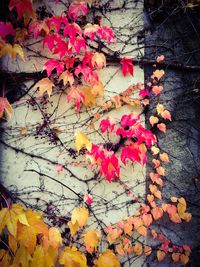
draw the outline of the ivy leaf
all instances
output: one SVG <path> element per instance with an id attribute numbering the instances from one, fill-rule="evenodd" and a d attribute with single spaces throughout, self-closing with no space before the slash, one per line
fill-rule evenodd
<path id="1" fill-rule="evenodd" d="M 36 39 L 37 39 L 39 35 L 42 31 L 46 33 L 47 34 L 49 34 L 49 28 L 45 21 L 41 20 L 38 20 L 34 22 L 29 25 L 29 32 L 33 32 L 35 40 Z"/>
<path id="2" fill-rule="evenodd" d="M 117 257 L 111 250 L 107 249 L 104 253 L 100 254 L 100 255 L 97 261 L 97 267 L 120 267 L 120 264 Z"/>
<path id="3" fill-rule="evenodd" d="M 88 138 L 87 135 L 80 131 L 79 131 L 75 133 L 75 145 L 78 152 L 82 149 L 80 148 L 86 147 L 88 151 L 90 151 L 92 147 L 92 144 Z"/>
<path id="4" fill-rule="evenodd" d="M 157 124 L 157 127 L 160 131 L 165 133 L 166 131 L 166 125 L 164 123 L 161 123 Z"/>
<path id="5" fill-rule="evenodd" d="M 106 132 L 108 129 L 112 132 L 113 131 L 115 126 L 114 121 L 111 117 L 107 117 L 106 119 L 101 120 L 100 124 L 100 128 L 102 133 Z"/>
<path id="6" fill-rule="evenodd" d="M 44 65 L 44 69 L 46 69 L 48 77 L 49 76 L 50 76 L 53 70 L 56 69 L 56 71 L 58 75 L 63 72 L 64 68 L 64 63 L 59 61 L 55 59 L 50 59 L 52 60 L 48 60 Z"/>
<path id="7" fill-rule="evenodd" d="M 17 266 L 25 267 L 29 267 L 30 261 L 31 263 L 32 258 L 30 254 L 26 248 L 25 246 L 20 246 L 14 258 L 13 264 L 17 264 Z"/>
<path id="8" fill-rule="evenodd" d="M 157 253 L 157 258 L 159 262 L 163 261 L 164 257 L 165 259 L 166 253 L 160 250 L 158 250 Z"/>
<path id="9" fill-rule="evenodd" d="M 78 111 L 80 107 L 80 104 L 83 103 L 84 103 L 85 98 L 84 93 L 80 91 L 78 87 L 73 87 L 68 94 L 67 99 L 68 102 L 71 102 L 73 100 L 75 101 L 76 111 Z"/>
<path id="10" fill-rule="evenodd" d="M 74 208 L 72 212 L 71 220 L 72 224 L 78 223 L 79 227 L 83 227 L 87 223 L 89 215 L 88 209 L 84 207 L 80 208 Z"/>
<path id="11" fill-rule="evenodd" d="M 69 82 L 70 85 L 72 86 L 74 82 L 74 77 L 72 73 L 71 73 L 67 70 L 65 71 L 61 74 L 59 78 L 59 83 L 62 79 L 63 81 L 64 86 Z"/>
<path id="12" fill-rule="evenodd" d="M 69 248 L 71 247 L 65 247 L 62 251 L 62 252 L 59 259 L 59 263 L 65 267 L 87 267 L 87 262 L 86 258 L 84 254 L 76 250 L 78 249 L 75 247 Z"/>
<path id="13" fill-rule="evenodd" d="M 7 98 L 1 97 L 0 98 L 0 118 L 2 118 L 5 110 L 6 114 L 7 113 L 9 117 L 11 117 L 13 113 L 13 111 L 12 107 L 8 101 Z"/>
<path id="14" fill-rule="evenodd" d="M 163 215 L 163 210 L 161 208 L 157 207 L 156 207 L 152 209 L 151 212 L 153 216 L 154 220 L 156 220 L 160 219 Z"/>
<path id="15" fill-rule="evenodd" d="M 13 25 L 9 22 L 0 22 L 0 35 L 2 39 L 3 40 L 5 41 L 7 36 L 10 35 L 11 35 L 15 36 L 16 32 L 13 28 Z"/>
<path id="16" fill-rule="evenodd" d="M 102 53 L 95 52 L 93 56 L 92 55 L 91 63 L 94 68 L 101 69 L 101 68 L 106 67 L 106 58 L 104 54 Z"/>
<path id="17" fill-rule="evenodd" d="M 50 228 L 49 229 L 49 244 L 55 249 L 57 249 L 61 244 L 62 246 L 62 238 L 60 232 L 57 228 L 53 227 L 52 227 Z"/>
<path id="18" fill-rule="evenodd" d="M 95 24 L 92 24 L 88 23 L 85 27 L 84 32 L 84 36 L 87 37 L 88 37 L 92 40 L 94 40 L 95 36 L 95 35 L 97 32 L 99 28 L 99 25 Z"/>
<path id="19" fill-rule="evenodd" d="M 25 16 L 32 15 L 33 17 L 34 12 L 32 4 L 30 0 L 11 0 L 9 4 L 9 9 L 10 11 L 14 9 L 15 8 L 16 8 L 18 15 L 18 17 L 19 19 Z"/>
<path id="20" fill-rule="evenodd" d="M 42 96 L 46 91 L 49 97 L 50 97 L 52 92 L 52 88 L 55 86 L 52 81 L 48 78 L 47 77 L 42 79 L 38 82 L 37 82 L 33 88 L 39 88 L 39 92 L 38 92 L 37 96 Z"/>
<path id="21" fill-rule="evenodd" d="M 0 51 L 0 57 L 1 57 L 7 54 L 12 60 L 18 55 L 23 61 L 25 61 L 24 54 L 24 53 L 21 46 L 19 44 L 15 44 L 13 47 L 12 45 L 7 43 L 7 45 L 6 43 L 4 47 L 3 45 L 3 47 Z"/>
<path id="22" fill-rule="evenodd" d="M 86 15 L 88 11 L 87 4 L 83 1 L 75 1 L 70 4 L 68 12 L 68 16 L 73 18 L 74 20 L 75 22 L 77 18 L 77 17 L 81 15 Z"/>
<path id="23" fill-rule="evenodd" d="M 132 61 L 132 59 L 124 57 L 120 62 L 120 63 L 122 66 L 122 72 L 125 77 L 128 73 L 129 74 L 133 76 L 134 71 L 134 67 Z"/>
<path id="24" fill-rule="evenodd" d="M 94 252 L 101 237 L 101 232 L 98 230 L 92 229 L 94 228 L 90 228 L 83 234 L 84 238 L 84 243 L 86 247 L 87 253 L 88 251 L 91 255 Z"/>
<path id="25" fill-rule="evenodd" d="M 164 89 L 163 86 L 158 86 L 156 85 L 152 87 L 152 90 L 155 95 L 156 96 L 160 94 L 163 90 Z"/>
<path id="26" fill-rule="evenodd" d="M 105 40 L 108 43 L 115 42 L 115 37 L 113 31 L 110 27 L 106 26 L 102 26 L 97 29 L 97 34 L 100 38 L 101 39 Z"/>

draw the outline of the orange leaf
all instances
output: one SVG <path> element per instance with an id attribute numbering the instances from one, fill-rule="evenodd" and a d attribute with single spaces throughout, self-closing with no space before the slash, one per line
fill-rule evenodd
<path id="1" fill-rule="evenodd" d="M 159 155 L 160 159 L 164 162 L 169 163 L 169 158 L 167 153 L 162 153 L 160 154 Z"/>
<path id="2" fill-rule="evenodd" d="M 156 107 L 156 108 L 158 115 L 161 115 L 162 113 L 165 109 L 163 105 L 159 103 L 158 103 Z"/>
<path id="3" fill-rule="evenodd" d="M 139 256 L 142 255 L 143 251 L 143 248 L 141 244 L 140 243 L 136 243 L 133 247 L 133 253 L 134 251 L 135 255 Z"/>
<path id="4" fill-rule="evenodd" d="M 7 98 L 1 97 L 0 98 L 0 118 L 2 118 L 5 110 L 6 112 L 9 117 L 11 117 L 13 113 L 13 111 L 12 107 L 8 101 Z"/>
<path id="5" fill-rule="evenodd" d="M 62 251 L 59 259 L 59 263 L 65 267 L 83 267 L 87 267 L 87 262 L 86 258 L 84 254 L 76 250 L 78 249 L 75 247 L 69 248 L 71 247 L 65 247 Z"/>
<path id="6" fill-rule="evenodd" d="M 187 255 L 183 254 L 181 254 L 180 258 L 180 262 L 184 265 L 186 265 L 189 261 L 189 257 Z"/>
<path id="7" fill-rule="evenodd" d="M 163 210 L 161 208 L 157 207 L 156 207 L 152 209 L 151 212 L 153 216 L 154 220 L 156 220 L 160 219 L 163 215 Z"/>
<path id="8" fill-rule="evenodd" d="M 73 74 L 72 74 L 68 71 L 67 70 L 65 71 L 59 76 L 59 81 L 58 79 L 59 83 L 62 79 L 63 81 L 64 86 L 69 82 L 70 85 L 72 86 L 74 82 L 74 79 Z"/>
<path id="9" fill-rule="evenodd" d="M 172 253 L 172 260 L 175 262 L 179 262 L 180 258 L 180 253 Z"/>
<path id="10" fill-rule="evenodd" d="M 167 110 L 163 110 L 165 111 L 161 112 L 161 116 L 165 119 L 167 119 L 171 121 L 171 115 L 169 111 Z"/>
<path id="11" fill-rule="evenodd" d="M 157 258 L 159 262 L 163 261 L 164 257 L 165 259 L 166 253 L 160 250 L 158 250 L 157 253 Z"/>
<path id="12" fill-rule="evenodd" d="M 53 227 L 49 228 L 49 241 L 51 246 L 55 249 L 59 247 L 61 244 L 62 246 L 62 238 L 60 232 L 57 228 Z"/>
<path id="13" fill-rule="evenodd" d="M 164 70 L 157 70 L 153 72 L 153 78 L 157 78 L 159 80 L 162 78 L 165 73 Z"/>
<path id="14" fill-rule="evenodd" d="M 164 176 L 165 174 L 165 169 L 164 168 L 160 166 L 160 168 L 159 166 L 156 170 L 159 175 Z"/>
<path id="15" fill-rule="evenodd" d="M 151 225 L 152 221 L 153 221 L 152 216 L 151 214 L 144 214 L 143 213 L 142 218 L 144 222 L 144 225 L 147 227 Z"/>
<path id="16" fill-rule="evenodd" d="M 144 254 L 147 256 L 149 256 L 152 252 L 152 248 L 148 246 L 145 246 L 143 250 L 144 250 Z"/>
<path id="17" fill-rule="evenodd" d="M 163 90 L 163 86 L 156 86 L 158 85 L 154 86 L 153 85 L 152 90 L 153 92 L 156 96 L 160 94 Z"/>
<path id="18" fill-rule="evenodd" d="M 157 127 L 160 131 L 165 133 L 166 131 L 166 125 L 163 123 L 159 123 L 161 124 L 157 124 Z"/>

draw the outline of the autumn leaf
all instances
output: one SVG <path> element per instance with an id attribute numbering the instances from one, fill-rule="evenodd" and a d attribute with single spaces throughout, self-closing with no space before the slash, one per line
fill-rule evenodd
<path id="1" fill-rule="evenodd" d="M 8 101 L 7 98 L 3 97 L 0 97 L 0 118 L 2 118 L 4 113 L 4 111 L 9 115 L 7 116 L 11 117 L 13 113 L 13 111 L 12 107 Z"/>
<path id="2" fill-rule="evenodd" d="M 73 87 L 68 94 L 67 99 L 68 102 L 71 102 L 73 100 L 75 101 L 76 111 L 78 111 L 80 107 L 81 103 L 83 103 L 85 99 L 84 93 L 80 91 L 78 87 Z"/>
<path id="3" fill-rule="evenodd" d="M 72 212 L 71 220 L 72 224 L 78 223 L 79 227 L 83 227 L 87 223 L 89 215 L 88 209 L 84 207 L 80 208 L 74 208 Z"/>
<path id="4" fill-rule="evenodd" d="M 64 63 L 55 59 L 50 59 L 52 60 L 48 60 L 44 65 L 44 69 L 47 71 L 47 75 L 50 76 L 53 70 L 56 69 L 57 75 L 61 74 L 63 72 L 64 68 Z"/>
<path id="5" fill-rule="evenodd" d="M 50 97 L 52 92 L 52 88 L 55 86 L 53 82 L 47 77 L 45 78 L 44 78 L 37 82 L 33 88 L 39 88 L 39 91 L 37 95 L 38 97 L 41 96 L 42 96 L 46 91 L 49 97 Z"/>
<path id="6" fill-rule="evenodd" d="M 163 86 L 158 86 L 156 85 L 152 87 L 152 90 L 155 95 L 156 96 L 160 94 L 163 90 Z"/>
<path id="7" fill-rule="evenodd" d="M 78 152 L 82 149 L 80 148 L 86 147 L 88 151 L 90 151 L 92 147 L 92 144 L 88 138 L 87 135 L 80 131 L 79 131 L 75 133 L 75 145 Z"/>
<path id="8" fill-rule="evenodd" d="M 156 107 L 156 109 L 159 116 L 160 114 L 161 116 L 162 112 L 164 112 L 165 108 L 162 104 L 158 103 Z"/>
<path id="9" fill-rule="evenodd" d="M 124 57 L 120 62 L 120 63 L 122 66 L 122 72 L 125 77 L 128 73 L 129 74 L 133 76 L 134 68 L 132 61 L 132 59 Z"/>
<path id="10" fill-rule="evenodd" d="M 102 82 L 99 81 L 93 85 L 91 89 L 91 93 L 96 97 L 96 96 L 103 97 L 104 95 L 104 87 L 102 83 Z"/>
<path id="11" fill-rule="evenodd" d="M 75 1 L 71 3 L 68 10 L 68 16 L 73 18 L 74 20 L 75 22 L 77 18 L 77 17 L 81 15 L 86 15 L 88 11 L 87 4 L 83 1 L 77 2 L 79 1 Z"/>
<path id="12" fill-rule="evenodd" d="M 187 255 L 183 254 L 181 254 L 180 257 L 180 262 L 184 265 L 186 265 L 189 261 L 189 257 Z"/>
<path id="13" fill-rule="evenodd" d="M 152 224 L 153 221 L 152 216 L 151 214 L 143 214 L 142 217 L 143 221 L 145 226 L 148 227 Z"/>
<path id="14" fill-rule="evenodd" d="M 160 159 L 164 162 L 169 163 L 169 157 L 167 153 L 162 153 L 160 154 L 159 155 Z"/>
<path id="15" fill-rule="evenodd" d="M 155 77 L 158 81 L 159 80 L 163 77 L 165 73 L 164 70 L 157 70 L 155 71 L 154 71 L 152 76 L 153 80 Z"/>
<path id="16" fill-rule="evenodd" d="M 159 121 L 158 117 L 154 116 L 150 116 L 149 120 L 151 125 L 154 126 L 155 123 L 156 125 Z"/>
<path id="17" fill-rule="evenodd" d="M 28 14 L 30 15 L 33 14 L 33 9 L 32 4 L 30 0 L 22 0 L 24 1 L 18 0 L 11 0 L 9 4 L 9 9 L 10 11 L 14 9 L 15 8 L 16 8 L 18 15 L 18 17 L 19 19 Z"/>
<path id="18" fill-rule="evenodd" d="M 49 244 L 55 249 L 59 247 L 61 244 L 62 246 L 62 238 L 60 232 L 57 228 L 53 227 L 52 227 L 50 228 L 49 229 Z"/>
<path id="19" fill-rule="evenodd" d="M 157 147 L 153 146 L 152 145 L 151 150 L 153 154 L 153 155 L 157 155 L 159 153 L 160 149 Z"/>
<path id="20" fill-rule="evenodd" d="M 25 267 L 29 267 L 30 261 L 31 263 L 32 258 L 30 254 L 26 248 L 26 247 L 22 245 L 23 246 L 20 246 L 16 253 L 15 257 L 14 258 L 13 264 L 17 264 L 17 266 Z"/>
<path id="21" fill-rule="evenodd" d="M 91 255 L 94 252 L 101 237 L 101 232 L 98 230 L 92 229 L 94 228 L 90 228 L 83 234 L 84 238 L 84 243 L 86 247 L 87 253 L 88 251 Z"/>
<path id="22" fill-rule="evenodd" d="M 110 27 L 106 26 L 100 26 L 97 31 L 97 35 L 103 40 L 104 40 L 108 43 L 110 43 L 115 42 L 115 38 L 113 30 Z"/>
<path id="23" fill-rule="evenodd" d="M 71 73 L 67 70 L 65 71 L 61 74 L 59 78 L 59 83 L 62 79 L 63 81 L 64 86 L 69 82 L 70 85 L 72 86 L 74 82 L 74 78 L 72 73 Z"/>
<path id="24" fill-rule="evenodd" d="M 92 55 L 91 63 L 94 68 L 101 69 L 101 68 L 106 67 L 106 58 L 104 54 L 102 53 L 95 52 L 93 56 Z"/>
<path id="25" fill-rule="evenodd" d="M 88 23 L 88 25 L 87 23 L 84 29 L 84 36 L 87 37 L 88 37 L 92 40 L 94 40 L 96 32 L 98 31 L 99 27 L 99 25 L 95 24 Z"/>
<path id="26" fill-rule="evenodd" d="M 154 220 L 156 220 L 160 219 L 163 215 L 163 210 L 161 208 L 157 207 L 156 207 L 152 209 L 151 212 L 153 216 Z"/>
<path id="27" fill-rule="evenodd" d="M 180 253 L 172 253 L 171 258 L 172 256 L 172 260 L 176 263 L 179 262 L 180 258 Z"/>
<path id="28" fill-rule="evenodd" d="M 14 36 L 16 33 L 17 32 L 13 29 L 13 25 L 9 22 L 0 22 L 0 35 L 2 39 L 3 40 L 5 41 L 7 36 L 10 35 Z"/>
<path id="29" fill-rule="evenodd" d="M 24 53 L 21 46 L 18 44 L 14 44 L 14 46 L 13 46 L 10 44 L 6 43 L 5 46 L 2 47 L 0 51 L 0 57 L 1 57 L 7 54 L 12 60 L 18 55 L 23 61 L 25 61 L 24 54 Z"/>
<path id="30" fill-rule="evenodd" d="M 88 86 L 82 86 L 78 88 L 80 89 L 81 93 L 82 92 L 84 96 L 84 100 L 83 102 L 84 106 L 89 107 L 94 106 L 96 102 L 95 96 L 92 92 L 92 88 Z"/>
<path id="31" fill-rule="evenodd" d="M 166 125 L 164 123 L 161 123 L 157 124 L 157 127 L 160 131 L 165 133 L 166 131 Z"/>
<path id="32" fill-rule="evenodd" d="M 171 121 L 171 115 L 169 111 L 167 110 L 163 110 L 165 111 L 161 112 L 161 115 L 163 118 Z"/>
<path id="33" fill-rule="evenodd" d="M 157 258 L 159 262 L 163 261 L 164 257 L 165 259 L 166 253 L 160 250 L 158 250 L 157 253 Z"/>
<path id="34" fill-rule="evenodd" d="M 165 60 L 165 56 L 163 55 L 161 55 L 157 57 L 157 60 L 156 58 L 157 63 L 160 63 L 164 61 Z"/>
<path id="35" fill-rule="evenodd" d="M 78 249 L 75 247 L 69 248 L 71 247 L 65 247 L 62 251 L 59 259 L 59 263 L 65 267 L 87 267 L 87 262 L 86 258 L 84 254 L 76 250 Z"/>
<path id="36" fill-rule="evenodd" d="M 100 124 L 100 128 L 102 133 L 106 132 L 108 130 L 112 131 L 111 132 L 113 131 L 115 126 L 114 121 L 111 117 L 107 117 L 106 119 L 101 120 Z"/>
<path id="37" fill-rule="evenodd" d="M 100 255 L 97 261 L 97 267 L 120 267 L 120 264 L 117 258 L 117 257 L 111 250 L 107 249 L 104 253 L 100 254 Z"/>
<path id="38" fill-rule="evenodd" d="M 134 252 L 136 256 L 138 256 L 142 255 L 143 251 L 143 248 L 141 244 L 140 243 L 136 243 L 133 247 L 133 252 Z"/>
<path id="39" fill-rule="evenodd" d="M 42 246 L 37 246 L 33 254 L 33 257 L 31 262 L 30 267 L 45 267 L 45 257 L 44 250 Z"/>

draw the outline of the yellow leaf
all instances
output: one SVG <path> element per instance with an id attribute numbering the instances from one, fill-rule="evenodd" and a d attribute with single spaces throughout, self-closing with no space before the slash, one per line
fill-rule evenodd
<path id="1" fill-rule="evenodd" d="M 95 105 L 96 101 L 95 96 L 92 92 L 92 88 L 88 86 L 81 86 L 83 87 L 79 87 L 79 88 L 82 92 L 84 95 L 84 99 L 83 103 L 86 107 L 90 107 L 94 105 Z"/>
<path id="2" fill-rule="evenodd" d="M 104 87 L 102 83 L 102 82 L 99 81 L 98 83 L 94 84 L 91 90 L 91 93 L 95 96 L 103 97 L 104 95 Z"/>
<path id="3" fill-rule="evenodd" d="M 8 243 L 10 248 L 14 254 L 15 254 L 15 253 L 17 249 L 17 241 L 10 233 L 8 236 Z"/>
<path id="4" fill-rule="evenodd" d="M 32 261 L 31 262 L 30 267 L 45 267 L 45 263 L 44 250 L 42 246 L 37 246 L 34 252 Z"/>
<path id="5" fill-rule="evenodd" d="M 24 56 L 24 54 L 22 48 L 19 44 L 16 44 L 13 46 L 7 43 L 0 51 L 0 57 L 4 56 L 4 55 L 8 54 L 8 55 L 12 60 L 17 56 L 15 55 L 19 55 L 20 58 L 24 61 L 25 61 Z"/>
<path id="6" fill-rule="evenodd" d="M 84 237 L 84 241 L 86 248 L 86 249 L 91 255 L 94 252 L 101 237 L 101 235 L 100 231 L 96 230 L 92 228 L 88 229 L 83 235 Z"/>
<path id="7" fill-rule="evenodd" d="M 159 262 L 163 261 L 163 259 L 164 259 L 166 255 L 165 252 L 164 252 L 160 250 L 158 250 L 157 253 L 157 258 Z"/>
<path id="8" fill-rule="evenodd" d="M 72 74 L 68 71 L 67 70 L 65 71 L 61 74 L 59 78 L 59 83 L 62 79 L 63 81 L 64 86 L 69 82 L 70 85 L 72 86 L 74 82 L 74 79 L 73 74 Z"/>
<path id="9" fill-rule="evenodd" d="M 86 147 L 88 151 L 89 150 L 90 152 L 92 145 L 92 144 L 88 138 L 87 135 L 80 131 L 79 131 L 75 133 L 75 145 L 78 152 L 82 149 L 80 148 Z"/>
<path id="10" fill-rule="evenodd" d="M 157 155 L 159 153 L 160 149 L 157 147 L 153 146 L 152 145 L 151 150 L 153 154 L 153 155 Z"/>
<path id="11" fill-rule="evenodd" d="M 53 227 L 49 228 L 49 241 L 51 246 L 56 249 L 57 248 L 61 245 L 62 245 L 62 238 L 60 232 L 57 228 Z"/>
<path id="12" fill-rule="evenodd" d="M 17 251 L 16 255 L 15 255 L 13 263 L 16 264 L 17 264 L 21 267 L 29 267 L 29 263 L 31 262 L 32 258 L 28 251 L 24 246 L 20 246 L 20 247 Z"/>
<path id="13" fill-rule="evenodd" d="M 68 225 L 70 229 L 70 231 L 72 238 L 77 232 L 78 231 L 80 230 L 80 228 L 78 223 L 77 220 L 75 224 L 74 224 L 70 221 L 69 220 Z"/>
<path id="14" fill-rule="evenodd" d="M 76 250 L 78 249 L 74 247 L 70 248 L 71 247 L 65 247 L 63 250 L 59 259 L 59 263 L 65 267 L 87 267 L 87 262 L 86 258 L 84 254 Z"/>
<path id="15" fill-rule="evenodd" d="M 55 86 L 51 80 L 47 77 L 45 78 L 44 78 L 37 82 L 33 88 L 39 88 L 39 91 L 37 95 L 38 97 L 43 95 L 46 91 L 48 95 L 50 98 L 50 96 L 52 92 L 52 88 Z"/>
<path id="16" fill-rule="evenodd" d="M 97 261 L 97 267 L 120 267 L 120 264 L 117 257 L 111 250 L 107 249 L 104 253 L 100 254 L 100 255 Z"/>
<path id="17" fill-rule="evenodd" d="M 165 109 L 163 105 L 159 103 L 158 103 L 156 107 L 156 108 L 158 115 L 161 115 L 162 113 Z"/>
<path id="18" fill-rule="evenodd" d="M 0 251 L 0 266 L 3 267 L 9 267 L 11 266 L 10 263 L 11 258 L 8 251 L 6 251 L 2 249 Z"/>
<path id="19" fill-rule="evenodd" d="M 97 68 L 100 69 L 104 67 L 106 67 L 106 58 L 104 54 L 103 53 L 95 52 L 93 56 L 92 57 L 92 61 L 91 59 L 92 66 Z"/>
<path id="20" fill-rule="evenodd" d="M 167 153 L 162 153 L 158 156 L 160 156 L 160 159 L 164 162 L 169 163 L 169 157 Z"/>
<path id="21" fill-rule="evenodd" d="M 159 121 L 158 117 L 154 116 L 150 116 L 149 120 L 151 125 L 153 126 L 153 125 L 158 123 Z"/>
<path id="22" fill-rule="evenodd" d="M 79 227 L 83 227 L 87 223 L 89 215 L 88 209 L 84 207 L 80 208 L 74 208 L 72 212 L 71 220 L 72 224 L 78 223 Z"/>

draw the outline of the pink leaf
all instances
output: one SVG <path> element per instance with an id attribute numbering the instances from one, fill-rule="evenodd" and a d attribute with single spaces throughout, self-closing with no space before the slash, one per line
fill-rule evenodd
<path id="1" fill-rule="evenodd" d="M 109 43 L 114 42 L 115 40 L 114 34 L 111 28 L 107 26 L 102 26 L 98 28 L 97 31 L 97 35 L 102 39 Z"/>
<path id="2" fill-rule="evenodd" d="M 64 71 L 64 63 L 59 61 L 55 59 L 50 59 L 52 60 L 48 60 L 44 65 L 44 69 L 46 69 L 48 77 L 49 76 L 50 76 L 53 70 L 56 69 L 56 71 L 58 75 Z"/>
<path id="3" fill-rule="evenodd" d="M 112 118 L 108 117 L 107 118 L 102 120 L 100 124 L 100 128 L 102 133 L 106 132 L 106 130 L 110 129 L 111 133 L 114 129 L 115 125 L 113 122 Z"/>
<path id="4" fill-rule="evenodd" d="M 84 1 L 80 1 L 80 2 L 75 1 L 70 4 L 68 12 L 68 16 L 73 18 L 75 22 L 77 18 L 77 17 L 81 15 L 86 15 L 88 11 L 87 5 Z"/>
<path id="5" fill-rule="evenodd" d="M 4 40 L 6 39 L 6 36 L 11 35 L 13 35 L 14 36 L 16 32 L 15 31 L 13 28 L 12 24 L 9 22 L 0 22 L 0 35 L 3 41 Z"/>
<path id="6" fill-rule="evenodd" d="M 15 8 L 16 8 L 18 14 L 18 18 L 21 18 L 25 15 L 24 14 L 28 13 L 32 13 L 33 11 L 32 2 L 31 4 L 30 0 L 11 0 L 9 4 L 9 9 L 10 11 Z"/>
<path id="7" fill-rule="evenodd" d="M 83 199 L 85 203 L 86 202 L 89 206 L 92 204 L 93 200 L 92 196 L 89 194 L 85 194 Z"/>
<path id="8" fill-rule="evenodd" d="M 76 110 L 77 111 L 79 110 L 80 106 L 80 104 L 84 102 L 85 98 L 84 94 L 78 90 L 78 89 L 74 87 L 75 88 L 72 88 L 68 94 L 67 99 L 68 102 L 72 102 L 70 101 L 75 100 Z"/>

